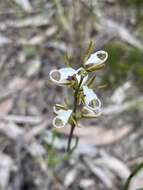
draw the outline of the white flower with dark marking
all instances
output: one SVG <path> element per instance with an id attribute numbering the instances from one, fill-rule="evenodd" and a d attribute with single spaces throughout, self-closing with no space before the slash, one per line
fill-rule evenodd
<path id="1" fill-rule="evenodd" d="M 84 101 L 87 108 L 88 109 L 93 110 L 91 111 L 96 111 L 100 109 L 101 107 L 101 102 L 97 96 L 92 89 L 88 88 L 87 86 L 83 86 Z"/>
<path id="2" fill-rule="evenodd" d="M 56 112 L 57 116 L 53 119 L 53 126 L 57 128 L 63 128 L 68 122 L 72 113 L 72 110 L 71 109 L 65 110 L 61 110 L 63 109 L 59 110 L 56 110 Z"/>
<path id="3" fill-rule="evenodd" d="M 70 85 L 75 84 L 76 81 L 79 85 L 82 75 L 84 75 L 83 80 L 81 84 L 81 86 L 84 85 L 88 78 L 87 72 L 86 72 L 84 68 L 80 68 L 77 70 L 76 70 L 72 68 L 66 67 L 68 68 L 63 68 L 58 70 L 56 69 L 51 71 L 49 75 L 50 75 L 50 77 L 51 81 L 52 81 L 58 85 L 62 86 L 65 85 Z"/>
<path id="4" fill-rule="evenodd" d="M 71 77 L 76 74 L 76 70 L 72 68 L 68 67 L 64 68 L 58 70 L 56 69 L 51 71 L 49 75 L 50 75 L 50 77 L 51 81 L 52 81 L 58 85 L 62 86 L 63 85 L 70 85 L 71 83 Z"/>
<path id="5" fill-rule="evenodd" d="M 96 52 L 92 54 L 91 54 L 87 61 L 85 63 L 85 69 L 90 72 L 91 71 L 93 71 L 100 68 L 105 64 L 103 63 L 107 60 L 108 56 L 108 53 L 105 51 L 101 50 Z"/>

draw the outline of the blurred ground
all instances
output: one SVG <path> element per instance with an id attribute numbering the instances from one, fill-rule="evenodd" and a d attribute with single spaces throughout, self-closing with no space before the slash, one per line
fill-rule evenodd
<path id="1" fill-rule="evenodd" d="M 100 1 L 72 0 L 10 0 L 1 0 L 0 5 L 0 120 L 0 189 L 5 190 L 76 190 L 119 190 L 123 188 L 123 185 L 131 170 L 136 164 L 142 162 L 143 158 L 143 142 L 142 138 L 143 134 L 143 97 L 142 93 L 143 89 L 143 34 L 143 0 L 104 0 Z M 103 115 L 96 120 L 86 120 L 81 123 L 81 128 L 76 129 L 75 136 L 79 136 L 79 144 L 73 155 L 69 158 L 64 154 L 67 142 L 69 127 L 59 131 L 53 143 L 52 124 L 53 113 L 52 108 L 55 103 L 61 103 L 62 96 L 68 96 L 69 92 L 52 84 L 49 80 L 49 73 L 51 69 L 60 68 L 64 66 L 64 54 L 67 50 L 71 56 L 71 61 L 74 68 L 78 68 L 82 64 L 81 60 L 86 48 L 91 40 L 95 43 L 95 50 L 102 49 L 108 50 L 109 58 L 105 68 L 97 73 L 97 85 L 106 85 L 106 88 L 100 90 L 96 85 L 94 88 L 102 100 L 103 106 Z M 134 190 L 143 186 L 143 172 L 140 175 L 136 176 L 130 186 L 130 190 Z"/>

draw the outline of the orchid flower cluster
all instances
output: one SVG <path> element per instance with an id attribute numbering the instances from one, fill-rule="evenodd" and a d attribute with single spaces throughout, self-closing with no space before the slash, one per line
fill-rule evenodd
<path id="1" fill-rule="evenodd" d="M 76 70 L 69 66 L 61 69 L 55 69 L 50 72 L 50 80 L 56 84 L 57 85 L 65 87 L 69 87 L 73 90 L 74 94 L 74 101 L 73 106 L 64 105 L 56 104 L 53 108 L 54 112 L 56 115 L 54 119 L 53 120 L 53 126 L 57 128 L 62 128 L 68 124 L 72 124 L 71 125 L 73 129 L 77 125 L 77 121 L 82 118 L 91 118 L 98 117 L 101 113 L 101 102 L 96 93 L 90 87 L 92 82 L 94 81 L 95 77 L 93 77 L 89 78 L 89 74 L 103 67 L 106 64 L 104 64 L 108 57 L 108 53 L 105 51 L 101 50 L 94 53 L 87 54 L 83 62 L 83 66 Z"/>

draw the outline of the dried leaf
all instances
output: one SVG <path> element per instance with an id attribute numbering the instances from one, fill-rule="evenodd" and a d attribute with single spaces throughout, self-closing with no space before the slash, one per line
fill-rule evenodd
<path id="1" fill-rule="evenodd" d="M 68 172 L 64 180 L 64 185 L 65 187 L 69 187 L 75 180 L 77 176 L 78 172 L 77 167 L 74 168 Z"/>
<path id="2" fill-rule="evenodd" d="M 8 156 L 4 154 L 1 154 L 0 152 L 0 189 L 5 190 L 7 190 L 8 186 L 9 179 L 10 175 L 10 172 L 12 168 L 13 163 L 12 159 Z"/>
<path id="3" fill-rule="evenodd" d="M 11 40 L 8 38 L 4 36 L 0 35 L 0 46 L 11 43 Z"/>
<path id="4" fill-rule="evenodd" d="M 129 132 L 131 132 L 133 128 L 133 126 L 126 125 L 121 128 L 111 129 L 107 129 L 100 126 L 94 127 L 96 126 L 77 127 L 74 132 L 74 136 L 75 135 L 79 137 L 79 143 L 82 144 L 89 144 L 102 145 L 106 145 L 117 142 L 119 140 L 129 134 Z M 67 134 L 68 136 L 70 129 L 70 127 L 66 127 L 59 130 L 57 131 L 60 133 Z"/>
<path id="5" fill-rule="evenodd" d="M 30 64 L 27 70 L 27 76 L 29 77 L 37 75 L 39 73 L 41 66 L 41 62 L 38 60 L 34 60 L 29 63 Z"/>
<path id="6" fill-rule="evenodd" d="M 26 78 L 16 77 L 14 77 L 10 82 L 8 85 L 8 88 L 13 91 L 15 91 L 23 89 L 26 85 L 28 81 Z"/>
<path id="7" fill-rule="evenodd" d="M 23 129 L 19 127 L 15 124 L 14 123 L 10 123 L 6 124 L 1 122 L 0 128 L 0 132 L 2 132 L 3 133 L 11 139 L 15 139 L 14 140 L 19 136 L 22 136 L 24 133 L 25 132 L 24 129 Z"/>
<path id="8" fill-rule="evenodd" d="M 120 160 L 114 157 L 110 156 L 106 154 L 107 155 L 105 155 L 101 158 L 95 161 L 95 163 L 100 165 L 101 167 L 101 165 L 110 169 L 116 173 L 119 177 L 125 179 L 129 176 L 130 172 L 130 171 L 126 164 L 124 163 Z"/>
<path id="9" fill-rule="evenodd" d="M 99 180 L 101 180 L 104 185 L 107 189 L 111 189 L 113 185 L 112 184 L 112 180 L 110 176 L 105 172 L 107 171 L 105 171 L 99 167 L 93 164 L 92 160 L 91 160 L 88 158 L 83 158 L 84 161 L 86 166 L 88 167 L 93 174 L 99 178 Z"/>
<path id="10" fill-rule="evenodd" d="M 31 12 L 32 11 L 32 7 L 29 1 L 30 0 L 14 0 L 15 2 L 21 6 L 23 10 L 27 12 Z"/>
<path id="11" fill-rule="evenodd" d="M 0 114 L 5 114 L 11 111 L 11 110 L 13 106 L 13 99 L 11 98 L 8 99 L 0 103 Z"/>

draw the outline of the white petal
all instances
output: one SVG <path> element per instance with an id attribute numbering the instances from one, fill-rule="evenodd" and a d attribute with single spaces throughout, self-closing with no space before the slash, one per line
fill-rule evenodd
<path id="1" fill-rule="evenodd" d="M 85 101 L 86 106 L 90 109 L 95 111 L 101 108 L 101 102 L 97 96 L 92 89 L 88 88 L 87 86 L 83 86 L 83 93 L 85 97 L 84 99 Z M 93 100 L 96 104 L 92 106 L 91 105 L 91 104 Z"/>
<path id="2" fill-rule="evenodd" d="M 61 110 L 58 114 L 53 120 L 53 123 L 54 127 L 58 128 L 62 128 L 63 127 L 67 124 L 72 112 L 72 110 Z"/>
<path id="3" fill-rule="evenodd" d="M 51 71 L 49 75 L 50 75 L 50 79 L 54 82 L 59 85 L 65 85 L 69 83 L 68 79 L 67 81 L 68 77 L 75 75 L 73 74 L 76 74 L 76 70 L 75 70 L 71 68 L 64 68 L 62 69 L 56 70 L 56 69 Z"/>
<path id="4" fill-rule="evenodd" d="M 89 58 L 86 62 L 85 65 L 89 65 L 91 64 L 94 65 L 92 64 L 97 65 L 104 63 L 107 59 L 108 57 L 108 53 L 102 50 L 99 51 L 98 51 L 95 53 L 91 54 Z M 104 58 L 99 57 L 99 55 L 104 55 Z"/>

